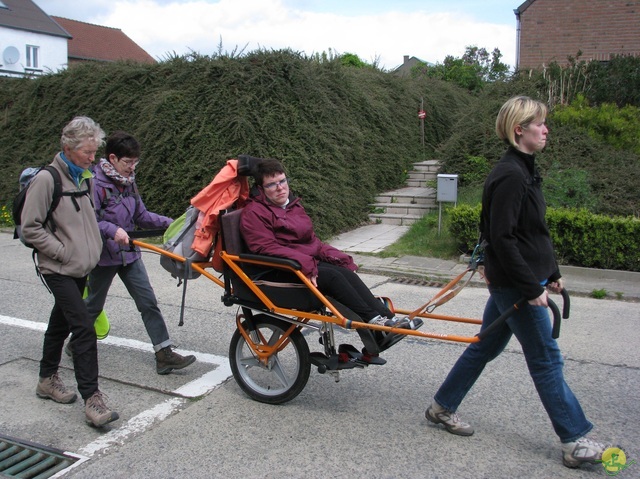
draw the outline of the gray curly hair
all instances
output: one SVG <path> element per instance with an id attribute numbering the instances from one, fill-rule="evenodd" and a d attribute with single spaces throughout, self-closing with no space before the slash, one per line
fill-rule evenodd
<path id="1" fill-rule="evenodd" d="M 70 121 L 63 129 L 61 139 L 61 146 L 63 150 L 65 146 L 74 150 L 82 143 L 87 140 L 95 142 L 96 147 L 100 147 L 104 144 L 105 132 L 101 129 L 100 125 L 90 118 L 85 116 L 77 116 Z"/>

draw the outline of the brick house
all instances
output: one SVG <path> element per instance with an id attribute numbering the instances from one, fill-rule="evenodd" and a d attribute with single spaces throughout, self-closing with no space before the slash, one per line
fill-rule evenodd
<path id="1" fill-rule="evenodd" d="M 613 55 L 640 55 L 640 1 L 622 0 L 527 0 L 514 10 L 517 21 L 516 65 L 519 70 L 533 68 L 539 68 L 555 61 L 559 64 L 566 64 L 568 56 L 576 56 L 579 50 L 582 54 L 581 59 L 588 60 L 608 61 Z"/>
<path id="2" fill-rule="evenodd" d="M 89 61 L 110 62 L 121 60 L 129 60 L 144 63 L 153 63 L 157 62 L 149 54 L 119 29 L 97 25 L 55 16 L 50 17 L 72 36 L 68 41 L 68 62 L 70 66 L 76 63 Z"/>

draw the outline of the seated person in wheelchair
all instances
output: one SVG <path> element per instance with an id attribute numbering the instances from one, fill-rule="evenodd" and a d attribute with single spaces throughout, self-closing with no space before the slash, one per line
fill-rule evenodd
<path id="1" fill-rule="evenodd" d="M 252 197 L 242 211 L 240 226 L 241 233 L 249 250 L 253 253 L 287 258 L 298 261 L 301 266 L 301 270 L 321 292 L 348 307 L 366 322 L 390 327 L 411 328 L 411 323 L 405 318 L 398 318 L 378 299 L 371 292 L 356 273 L 357 267 L 351 256 L 323 242 L 316 237 L 311 219 L 306 213 L 299 199 L 291 194 L 283 165 L 276 159 L 265 159 L 258 165 L 254 177 L 258 192 Z M 290 281 L 290 273 L 274 270 L 268 279 L 275 281 Z"/>

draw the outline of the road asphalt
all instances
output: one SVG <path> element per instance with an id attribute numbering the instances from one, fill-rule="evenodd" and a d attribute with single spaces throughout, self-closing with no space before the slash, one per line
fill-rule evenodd
<path id="1" fill-rule="evenodd" d="M 221 304 L 222 289 L 205 278 L 189 281 L 183 326 L 177 326 L 183 289 L 160 267 L 157 255 L 145 253 L 144 260 L 178 353 L 197 355 L 196 364 L 163 377 L 156 374 L 152 348 L 137 309 L 120 281 L 114 281 L 106 307 L 112 328 L 109 337 L 99 342 L 100 386 L 121 418 L 106 428 L 96 429 L 85 425 L 82 400 L 66 405 L 40 399 L 35 394 L 43 335 L 53 300 L 35 274 L 30 251 L 6 232 L 0 232 L 0 434 L 14 443 L 64 455 L 76 461 L 57 476 L 68 478 L 313 478 L 409 478 L 582 478 L 609 477 L 602 465 L 586 465 L 574 470 L 562 466 L 559 444 L 530 379 L 519 344 L 515 340 L 488 367 L 460 407 L 461 417 L 474 425 L 477 433 L 467 438 L 454 436 L 427 422 L 423 414 L 431 398 L 465 347 L 463 343 L 409 337 L 383 353 L 387 365 L 343 371 L 338 378 L 313 369 L 304 390 L 294 399 L 278 407 L 254 401 L 243 392 L 233 378 L 228 357 L 236 310 Z M 563 267 L 571 297 L 571 317 L 563 321 L 559 343 L 565 358 L 565 377 L 595 427 L 593 438 L 623 447 L 628 467 L 617 475 L 621 478 L 640 478 L 640 430 L 640 327 L 640 274 Z M 440 285 L 467 267 L 465 262 L 410 257 L 382 258 L 371 254 L 359 230 L 346 246 L 344 234 L 330 241 L 353 254 L 363 279 L 376 295 L 391 297 L 396 307 L 413 310 L 439 291 Z M 443 307 L 443 314 L 479 318 L 488 295 L 481 279 L 476 281 Z M 421 330 L 474 336 L 477 326 L 430 320 Z M 59 373 L 67 385 L 76 389 L 72 361 L 63 354 Z M 335 329 L 336 341 L 361 347 L 358 336 L 351 330 Z M 320 349 L 316 333 L 310 329 L 304 336 L 312 352 Z M 607 299 L 590 298 L 593 290 L 607 290 Z"/>

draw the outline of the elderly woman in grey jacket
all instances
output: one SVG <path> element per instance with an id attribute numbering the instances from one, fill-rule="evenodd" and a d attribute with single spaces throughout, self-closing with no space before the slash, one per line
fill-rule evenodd
<path id="1" fill-rule="evenodd" d="M 94 426 L 100 427 L 119 418 L 118 414 L 106 407 L 104 395 L 98 388 L 98 362 L 96 333 L 82 296 L 88 274 L 98 262 L 103 247 L 91 197 L 92 174 L 89 169 L 99 148 L 103 143 L 105 134 L 98 124 L 88 117 L 76 117 L 63 128 L 61 140 L 61 151 L 54 158 L 51 165 L 60 175 L 63 195 L 49 220 L 45 220 L 52 202 L 54 186 L 53 176 L 47 172 L 40 172 L 33 179 L 26 196 L 21 218 L 23 238 L 32 244 L 37 252 L 38 270 L 55 299 L 44 338 L 43 351 L 36 393 L 39 397 L 62 403 L 73 403 L 78 396 L 64 384 L 57 373 L 65 340 L 71 332 L 71 342 L 74 352 L 73 361 L 78 390 L 85 403 L 85 419 Z"/>

